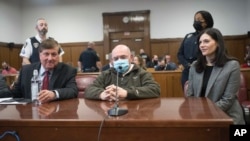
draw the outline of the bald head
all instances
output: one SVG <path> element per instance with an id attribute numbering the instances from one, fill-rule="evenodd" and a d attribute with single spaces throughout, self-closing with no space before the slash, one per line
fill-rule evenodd
<path id="1" fill-rule="evenodd" d="M 95 44 L 94 42 L 88 42 L 88 48 L 94 48 Z"/>
<path id="2" fill-rule="evenodd" d="M 125 45 L 121 44 L 116 46 L 115 47 L 112 51 L 112 57 L 114 61 L 118 60 L 119 58 L 122 59 L 128 59 L 130 63 L 131 61 L 131 53 L 129 47 Z"/>

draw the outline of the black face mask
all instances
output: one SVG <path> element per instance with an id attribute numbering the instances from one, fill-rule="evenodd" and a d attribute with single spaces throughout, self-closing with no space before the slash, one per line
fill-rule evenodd
<path id="1" fill-rule="evenodd" d="M 9 67 L 7 66 L 3 68 L 5 70 L 9 70 Z"/>
<path id="2" fill-rule="evenodd" d="M 153 62 L 155 66 L 156 65 L 158 64 L 158 60 L 154 60 Z"/>
<path id="3" fill-rule="evenodd" d="M 200 21 L 194 21 L 193 26 L 196 31 L 201 31 L 203 28 Z"/>

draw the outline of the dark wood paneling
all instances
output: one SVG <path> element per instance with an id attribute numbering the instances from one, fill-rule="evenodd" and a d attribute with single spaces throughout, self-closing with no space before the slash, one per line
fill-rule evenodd
<path id="1" fill-rule="evenodd" d="M 18 44 L 14 45 L 14 47 L 8 47 L 8 43 L 0 43 L 0 63 L 2 64 L 3 61 L 5 61 L 13 67 L 17 69 L 18 71 L 21 67 L 21 64 L 22 60 L 20 56 L 19 55 L 22 45 Z"/>

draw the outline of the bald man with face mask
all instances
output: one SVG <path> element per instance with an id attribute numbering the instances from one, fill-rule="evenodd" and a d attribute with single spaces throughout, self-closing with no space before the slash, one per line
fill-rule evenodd
<path id="1" fill-rule="evenodd" d="M 152 75 L 148 72 L 141 68 L 136 65 L 132 64 L 132 57 L 131 52 L 128 46 L 121 44 L 115 47 L 112 51 L 112 55 L 113 67 L 108 70 L 102 72 L 97 78 L 92 85 L 87 88 L 85 94 L 85 98 L 92 99 L 98 99 L 100 100 L 115 101 L 117 97 L 120 100 L 139 99 L 160 97 L 160 87 L 158 83 L 154 81 Z"/>

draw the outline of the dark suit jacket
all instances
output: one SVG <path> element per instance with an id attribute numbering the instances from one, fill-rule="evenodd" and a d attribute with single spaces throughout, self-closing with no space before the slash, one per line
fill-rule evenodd
<path id="1" fill-rule="evenodd" d="M 75 78 L 77 71 L 76 69 L 70 66 L 63 63 L 59 63 L 53 71 L 53 73 L 50 79 L 49 86 L 49 90 L 57 90 L 59 94 L 59 99 L 66 99 L 73 98 L 77 97 L 78 91 Z M 18 79 L 17 84 L 16 82 L 14 88 L 12 91 L 13 97 L 16 98 L 25 98 L 30 99 L 31 97 L 31 79 L 33 74 L 33 70 L 35 69 L 39 70 L 41 65 L 40 61 L 39 63 L 36 63 L 28 65 L 24 65 L 21 70 Z"/>
<path id="2" fill-rule="evenodd" d="M 9 97 L 11 97 L 11 93 L 10 93 L 8 85 L 7 86 L 6 81 L 3 75 L 0 74 L 0 98 Z"/>
<path id="3" fill-rule="evenodd" d="M 110 64 L 111 63 L 107 64 L 102 67 L 102 71 L 108 70 L 110 68 Z"/>

